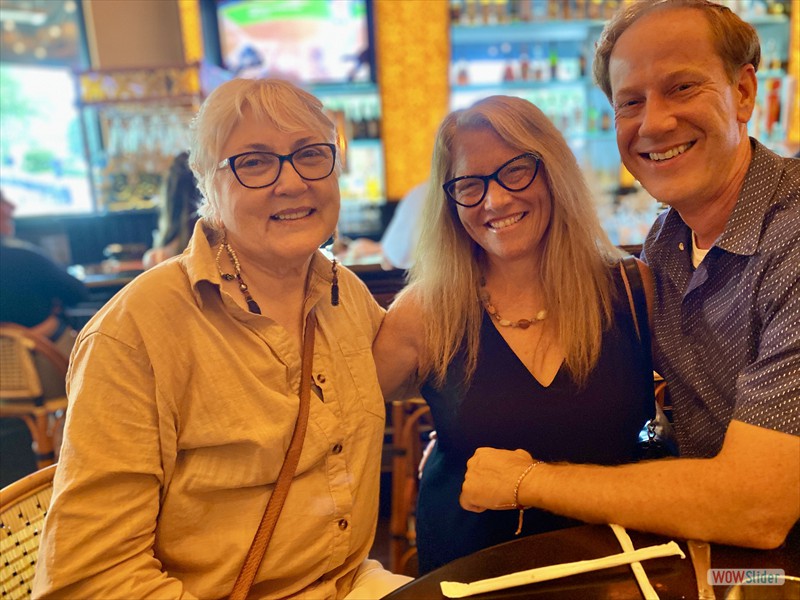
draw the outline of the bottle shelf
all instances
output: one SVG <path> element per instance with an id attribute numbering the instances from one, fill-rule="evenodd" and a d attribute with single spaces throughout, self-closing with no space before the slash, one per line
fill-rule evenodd
<path id="1" fill-rule="evenodd" d="M 470 44 L 487 44 L 506 43 L 510 44 L 544 42 L 581 42 L 585 40 L 590 30 L 600 31 L 605 23 L 601 20 L 574 20 L 566 21 L 523 22 L 492 25 L 452 25 L 451 30 L 451 45 L 456 46 Z"/>
<path id="2" fill-rule="evenodd" d="M 461 85 L 455 84 L 451 86 L 451 92 L 455 94 L 464 93 L 484 92 L 489 93 L 502 93 L 512 90 L 518 91 L 535 90 L 583 89 L 588 85 L 592 85 L 592 81 L 587 77 L 579 77 L 581 78 L 570 80 L 561 80 L 557 79 L 543 80 L 523 80 L 501 81 L 494 83 L 481 83 Z"/>

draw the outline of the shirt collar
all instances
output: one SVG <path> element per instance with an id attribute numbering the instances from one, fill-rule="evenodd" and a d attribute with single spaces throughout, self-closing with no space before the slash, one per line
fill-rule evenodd
<path id="1" fill-rule="evenodd" d="M 781 164 L 781 157 L 766 148 L 754 138 L 750 138 L 753 151 L 751 162 L 736 204 L 729 218 L 724 231 L 714 244 L 731 253 L 749 256 L 755 254 L 762 234 L 764 220 L 783 174 L 783 168 Z"/>
<path id="2" fill-rule="evenodd" d="M 217 266 L 214 248 L 218 235 L 215 231 L 205 225 L 201 218 L 195 225 L 194 231 L 188 246 L 180 260 L 199 306 L 203 306 L 203 296 L 210 285 L 214 287 L 218 294 L 222 279 Z M 311 258 L 309 280 L 309 290 L 306 302 L 308 306 L 315 305 L 323 295 L 325 288 L 330 286 L 332 279 L 331 261 L 318 249 Z"/>
<path id="3" fill-rule="evenodd" d="M 780 157 L 766 148 L 754 138 L 750 138 L 752 149 L 751 162 L 734 208 L 723 231 L 714 244 L 725 251 L 742 255 L 753 255 L 756 251 L 761 235 L 768 207 L 782 176 L 783 170 Z M 691 243 L 691 232 L 675 209 L 670 208 L 659 217 L 654 228 L 655 234 L 652 241 L 658 242 L 649 253 L 656 254 L 659 248 L 667 249 L 672 247 L 671 241 L 687 244 Z"/>

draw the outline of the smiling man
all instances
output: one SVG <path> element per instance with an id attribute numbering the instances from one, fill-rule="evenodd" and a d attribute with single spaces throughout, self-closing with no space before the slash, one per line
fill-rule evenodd
<path id="1" fill-rule="evenodd" d="M 541 463 L 519 486 L 519 503 L 594 522 L 615 522 L 633 528 L 665 534 L 761 548 L 778 547 L 800 516 L 800 187 L 800 160 L 779 157 L 746 134 L 755 103 L 760 47 L 756 31 L 727 8 L 704 0 L 644 0 L 627 5 L 606 27 L 596 49 L 594 76 L 614 107 L 618 146 L 625 165 L 653 197 L 671 207 L 656 221 L 645 243 L 643 257 L 654 273 L 653 323 L 655 367 L 665 376 L 671 395 L 681 458 L 616 467 Z M 514 484 L 535 458 L 525 452 L 479 449 L 470 461 L 461 497 L 462 506 L 477 511 L 513 504 Z"/>

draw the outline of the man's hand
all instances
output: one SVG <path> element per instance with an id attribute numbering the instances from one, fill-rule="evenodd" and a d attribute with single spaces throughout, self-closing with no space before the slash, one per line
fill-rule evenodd
<path id="1" fill-rule="evenodd" d="M 467 470 L 460 497 L 460 505 L 466 510 L 474 512 L 482 512 L 488 509 L 515 509 L 514 486 L 519 477 L 531 464 L 534 460 L 528 452 L 520 449 L 513 451 L 490 448 L 478 448 L 467 464 Z"/>

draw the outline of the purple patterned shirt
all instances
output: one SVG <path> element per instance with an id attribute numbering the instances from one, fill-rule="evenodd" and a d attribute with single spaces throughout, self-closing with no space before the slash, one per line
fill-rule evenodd
<path id="1" fill-rule="evenodd" d="M 691 231 L 675 210 L 669 209 L 659 216 L 645 241 L 642 258 L 654 272 L 656 287 L 653 334 L 655 367 L 666 379 L 672 401 L 675 426 L 682 457 L 710 457 L 718 454 L 731 419 L 800 436 L 800 160 L 779 157 L 751 138 L 753 150 L 752 160 L 738 200 L 724 230 L 696 270 L 691 263 Z"/>

